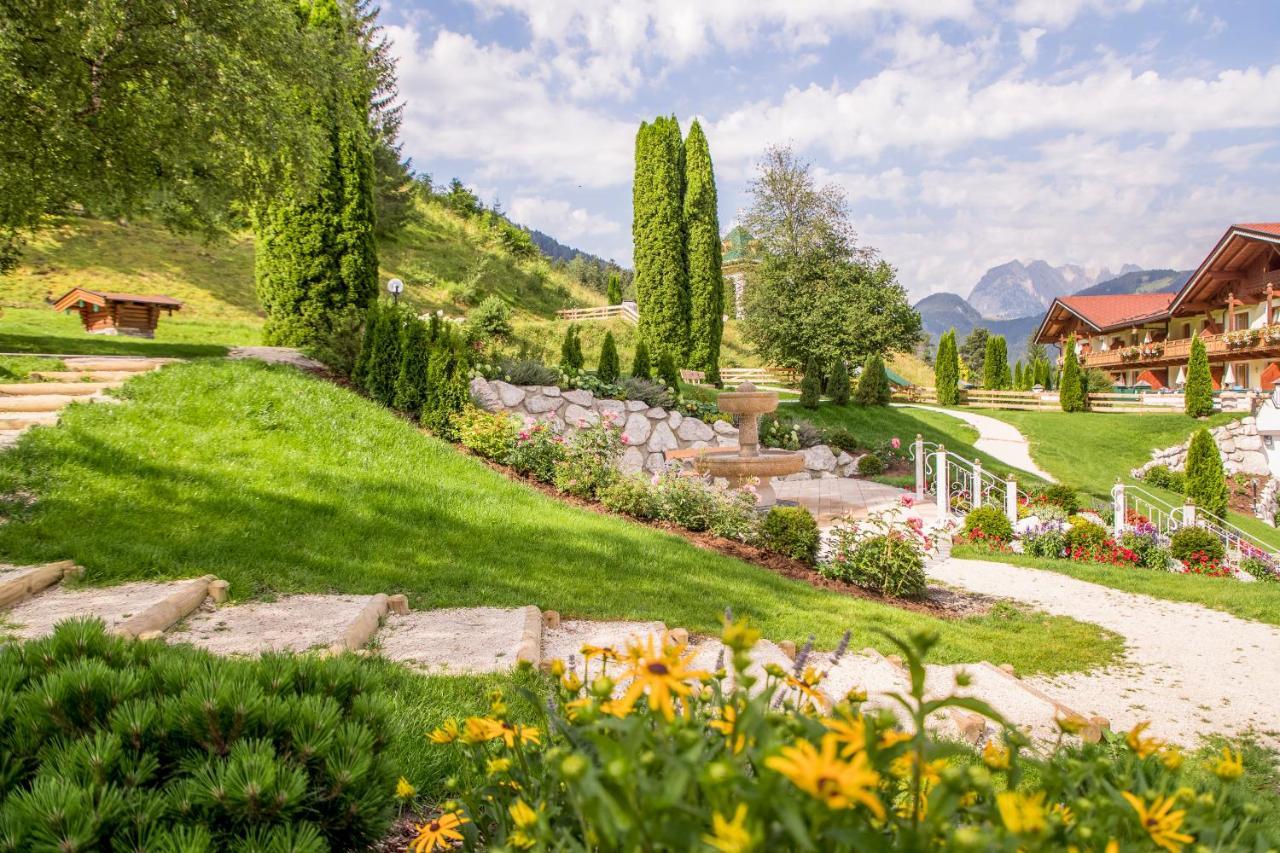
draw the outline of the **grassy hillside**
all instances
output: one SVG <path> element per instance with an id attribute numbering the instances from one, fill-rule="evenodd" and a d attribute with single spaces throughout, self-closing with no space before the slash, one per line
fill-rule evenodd
<path id="1" fill-rule="evenodd" d="M 772 638 L 802 640 L 812 631 L 822 646 L 832 647 L 846 626 L 855 629 L 855 644 L 888 647 L 872 628 L 902 631 L 928 628 L 940 631 L 939 661 L 1005 659 L 1026 672 L 1065 671 L 1103 664 L 1118 650 L 1113 638 L 1076 621 L 999 610 L 983 617 L 943 620 L 814 588 L 635 523 L 570 506 L 503 477 L 361 397 L 292 369 L 211 359 L 167 368 L 125 385 L 126 406 L 72 406 L 57 428 L 37 428 L 0 458 L 0 559 L 23 563 L 70 557 L 87 568 L 91 583 L 214 573 L 228 580 L 236 598 L 301 591 L 405 592 L 416 607 L 537 604 L 574 617 L 656 619 L 702 632 L 716 631 L 724 606 L 751 618 Z"/>
<path id="2" fill-rule="evenodd" d="M 612 331 L 619 350 L 621 364 L 624 372 L 629 372 L 637 339 L 636 327 L 619 318 L 605 320 L 577 321 L 577 325 L 588 370 L 596 368 L 605 333 Z M 540 355 L 549 364 L 558 363 L 561 343 L 570 321 L 560 320 L 526 320 L 516 322 L 516 335 L 519 341 L 526 345 L 531 354 Z M 741 337 L 739 322 L 729 321 L 725 327 L 721 353 L 721 365 L 725 367 L 746 367 L 759 366 L 760 360 Z"/>

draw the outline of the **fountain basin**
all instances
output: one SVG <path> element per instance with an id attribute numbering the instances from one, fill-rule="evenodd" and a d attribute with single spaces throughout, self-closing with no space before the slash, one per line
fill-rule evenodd
<path id="1" fill-rule="evenodd" d="M 770 391 L 740 390 L 732 392 L 723 392 L 717 397 L 716 404 L 720 411 L 731 414 L 763 414 L 776 410 L 778 403 L 778 393 Z"/>
<path id="2" fill-rule="evenodd" d="M 744 480 L 754 477 L 763 477 L 783 476 L 804 471 L 804 457 L 801 453 L 774 449 L 763 449 L 756 456 L 745 457 L 740 455 L 736 449 L 709 450 L 704 454 L 700 454 L 693 459 L 695 469 L 702 473 L 731 480 Z"/>

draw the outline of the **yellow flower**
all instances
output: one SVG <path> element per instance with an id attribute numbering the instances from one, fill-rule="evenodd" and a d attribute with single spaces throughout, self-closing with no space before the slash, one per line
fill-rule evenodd
<path id="1" fill-rule="evenodd" d="M 866 741 L 865 722 L 860 714 L 841 713 L 838 717 L 822 719 L 822 723 L 841 747 L 840 754 L 842 758 L 849 758 L 865 749 Z"/>
<path id="2" fill-rule="evenodd" d="M 618 654 L 612 647 L 606 646 L 583 645 L 580 650 L 585 660 L 589 661 L 594 658 L 599 658 L 605 662 L 617 659 Z"/>
<path id="3" fill-rule="evenodd" d="M 959 805 L 964 808 L 968 808 L 974 806 L 978 802 L 979 796 L 976 791 L 966 791 L 959 799 Z"/>
<path id="4" fill-rule="evenodd" d="M 490 758 L 486 764 L 486 771 L 487 775 L 494 776 L 505 774 L 510 769 L 511 765 L 510 759 L 504 758 Z"/>
<path id="5" fill-rule="evenodd" d="M 528 829 L 536 825 L 538 820 L 538 816 L 537 812 L 521 799 L 517 799 L 513 804 L 508 807 L 509 813 L 516 827 L 520 829 Z"/>
<path id="6" fill-rule="evenodd" d="M 549 673 L 554 677 L 558 678 L 564 674 L 566 667 L 565 662 L 561 659 L 552 659 L 548 667 Z"/>
<path id="7" fill-rule="evenodd" d="M 479 743 L 499 739 L 503 740 L 508 748 L 514 747 L 517 740 L 538 744 L 540 737 L 539 731 L 535 728 L 512 723 L 508 721 L 475 717 L 467 718 L 463 740 L 469 743 Z"/>
<path id="8" fill-rule="evenodd" d="M 893 759 L 890 765 L 890 773 L 897 778 L 907 780 L 912 776 L 918 755 L 914 752 L 907 752 Z M 927 789 L 941 781 L 941 771 L 945 768 L 947 763 L 945 759 L 937 759 L 932 761 L 925 762 L 921 767 L 921 779 L 923 786 Z"/>
<path id="9" fill-rule="evenodd" d="M 1184 761 L 1184 755 L 1177 747 L 1169 746 L 1160 753 L 1159 758 L 1162 764 L 1169 770 L 1178 770 Z"/>
<path id="10" fill-rule="evenodd" d="M 722 632 L 721 640 L 723 644 L 735 651 L 746 651 L 753 647 L 760 638 L 760 631 L 750 627 L 746 620 L 741 619 L 734 622 L 726 624 Z"/>
<path id="11" fill-rule="evenodd" d="M 582 680 L 575 671 L 570 671 L 561 676 L 561 684 L 568 692 L 576 694 L 580 691 L 583 685 Z"/>
<path id="12" fill-rule="evenodd" d="M 800 704 L 800 709 L 825 709 L 829 704 L 829 700 L 817 689 L 824 676 L 816 672 L 813 667 L 807 667 L 801 677 L 786 676 L 786 684 L 797 692 L 803 700 Z"/>
<path id="13" fill-rule="evenodd" d="M 737 754 L 742 752 L 746 744 L 746 736 L 737 732 L 737 708 L 732 705 L 726 705 L 721 710 L 721 715 L 720 719 L 711 720 L 708 724 L 710 728 L 719 732 L 724 735 L 732 753 Z"/>
<path id="14" fill-rule="evenodd" d="M 1088 726 L 1088 721 L 1081 715 L 1074 713 L 1068 713 L 1056 717 L 1055 722 L 1060 731 L 1067 734 L 1078 734 Z"/>
<path id="15" fill-rule="evenodd" d="M 434 730 L 428 734 L 428 738 L 432 743 L 441 745 L 451 743 L 459 737 L 460 733 L 457 721 L 451 719 L 446 721 L 442 726 Z"/>
<path id="16" fill-rule="evenodd" d="M 524 830 L 517 829 L 510 834 L 507 839 L 512 846 L 518 849 L 530 849 L 538 843 L 536 837 L 530 835 Z"/>
<path id="17" fill-rule="evenodd" d="M 823 802 L 831 809 L 844 809 L 860 803 L 873 813 L 877 818 L 884 819 L 886 811 L 874 792 L 880 781 L 880 775 L 870 767 L 865 753 L 859 753 L 848 763 L 837 758 L 838 741 L 834 736 L 828 735 L 823 738 L 820 751 L 807 741 L 801 740 L 794 745 L 783 748 L 780 754 L 766 759 L 767 767 L 785 776 L 797 787 Z"/>
<path id="18" fill-rule="evenodd" d="M 988 741 L 982 752 L 982 760 L 987 767 L 993 770 L 1008 770 L 1010 766 L 1010 753 L 1004 746 L 994 741 Z"/>
<path id="19" fill-rule="evenodd" d="M 1156 845 L 1172 853 L 1179 853 L 1183 845 L 1195 841 L 1192 836 L 1178 831 L 1182 824 L 1185 814 L 1184 810 L 1171 811 L 1176 798 L 1157 796 L 1149 809 L 1140 798 L 1128 792 L 1122 792 L 1122 795 L 1136 811 L 1141 825 Z"/>
<path id="20" fill-rule="evenodd" d="M 1046 795 L 1043 791 L 1029 794 L 1013 791 L 1004 791 L 996 795 L 998 811 L 1006 827 L 1015 834 L 1038 834 L 1046 828 L 1044 803 Z"/>
<path id="21" fill-rule="evenodd" d="M 879 742 L 879 748 L 883 750 L 891 748 L 901 743 L 907 742 L 913 739 L 913 734 L 900 730 L 891 729 L 882 731 Z"/>
<path id="22" fill-rule="evenodd" d="M 463 841 L 463 836 L 457 829 L 462 825 L 469 822 L 468 818 L 459 813 L 448 813 L 426 823 L 417 825 L 417 835 L 410 847 L 416 853 L 428 853 L 438 848 L 442 850 L 452 847 L 454 842 Z"/>
<path id="23" fill-rule="evenodd" d="M 1071 826 L 1075 821 L 1075 817 L 1074 813 L 1070 807 L 1063 803 L 1055 803 L 1050 812 L 1059 818 L 1064 826 Z"/>
<path id="24" fill-rule="evenodd" d="M 1237 752 L 1233 754 L 1229 747 L 1224 747 L 1222 751 L 1222 758 L 1216 762 L 1212 771 L 1224 782 L 1234 781 L 1242 776 L 1244 771 L 1241 752 Z"/>
<path id="25" fill-rule="evenodd" d="M 403 776 L 398 779 L 396 787 L 395 795 L 398 799 L 407 800 L 415 796 L 417 792 L 415 787 Z"/>
<path id="26" fill-rule="evenodd" d="M 701 837 L 711 847 L 721 853 L 743 853 L 752 849 L 753 841 L 751 834 L 746 828 L 747 808 L 746 804 L 738 804 L 732 820 L 727 820 L 717 811 L 712 816 L 712 833 Z"/>
<path id="27" fill-rule="evenodd" d="M 1140 759 L 1144 759 L 1155 753 L 1164 745 L 1164 741 L 1153 737 L 1144 737 L 1143 734 L 1150 724 L 1148 720 L 1135 725 L 1126 735 L 1126 742 L 1131 750 L 1135 752 Z"/>
<path id="28" fill-rule="evenodd" d="M 675 717 L 674 699 L 686 697 L 693 691 L 688 681 L 709 677 L 709 672 L 686 669 L 694 655 L 685 653 L 685 644 L 670 642 L 664 637 L 660 650 L 655 649 L 655 637 L 651 635 L 644 641 L 634 641 L 629 645 L 626 660 L 629 667 L 621 677 L 622 681 L 631 681 L 619 704 L 629 713 L 640 696 L 647 695 L 650 709 L 661 713 L 668 722 Z"/>

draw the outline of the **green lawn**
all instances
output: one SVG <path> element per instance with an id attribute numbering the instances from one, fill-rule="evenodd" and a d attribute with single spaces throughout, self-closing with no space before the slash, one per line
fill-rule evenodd
<path id="1" fill-rule="evenodd" d="M 577 617 L 653 619 L 703 632 L 717 631 L 724 606 L 753 619 L 771 639 L 803 640 L 811 631 L 828 648 L 848 626 L 856 632 L 855 644 L 887 647 L 872 630 L 936 629 L 942 635 L 938 661 L 1001 659 L 1028 673 L 1078 670 L 1110 661 L 1120 644 L 1093 626 L 1065 619 L 1000 611 L 980 618 L 946 621 L 820 590 L 693 546 L 684 540 L 628 521 L 580 510 L 516 484 L 346 390 L 287 368 L 213 360 L 176 366 L 132 380 L 123 390 L 127 406 L 71 406 L 58 427 L 34 429 L 0 459 L 0 487 L 7 521 L 0 525 L 0 559 L 22 562 L 71 558 L 86 567 L 92 583 L 213 573 L 229 581 L 235 598 L 300 591 L 406 592 L 415 607 L 534 604 Z"/>
<path id="2" fill-rule="evenodd" d="M 1116 567 L 1006 553 L 992 553 L 983 548 L 956 542 L 952 555 L 959 558 L 990 560 L 1051 571 L 1128 592 L 1139 593 L 1166 600 L 1196 603 L 1243 618 L 1280 626 L 1280 583 L 1243 582 L 1228 578 L 1215 578 L 1142 569 Z"/>
<path id="3" fill-rule="evenodd" d="M 154 339 L 119 336 L 92 335 L 85 332 L 77 316 L 64 315 L 47 308 L 5 308 L 0 320 L 0 353 L 47 353 L 61 355 L 134 355 L 158 357 L 182 357 L 223 356 L 231 345 L 261 345 L 261 327 L 245 322 L 210 322 L 162 316 Z"/>
<path id="4" fill-rule="evenodd" d="M 0 382 L 12 383 L 29 381 L 29 373 L 37 371 L 52 371 L 61 370 L 66 366 L 58 359 L 33 357 L 29 356 L 0 356 Z"/>

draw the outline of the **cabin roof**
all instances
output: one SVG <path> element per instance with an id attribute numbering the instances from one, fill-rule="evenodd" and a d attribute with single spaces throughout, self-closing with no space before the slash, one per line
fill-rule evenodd
<path id="1" fill-rule="evenodd" d="M 1266 246 L 1280 244 L 1280 223 L 1244 223 L 1230 226 L 1185 284 L 1170 307 L 1171 313 L 1185 303 L 1195 301 L 1193 297 L 1213 290 L 1215 283 L 1213 274 L 1238 269 L 1259 249 L 1266 251 Z"/>
<path id="2" fill-rule="evenodd" d="M 129 302 L 145 304 L 153 304 L 172 309 L 180 309 L 183 304 L 180 300 L 169 296 L 161 295 L 149 295 L 99 291 L 76 287 L 61 297 L 54 304 L 55 310 L 63 310 L 79 301 L 83 301 L 104 306 L 110 302 Z"/>

